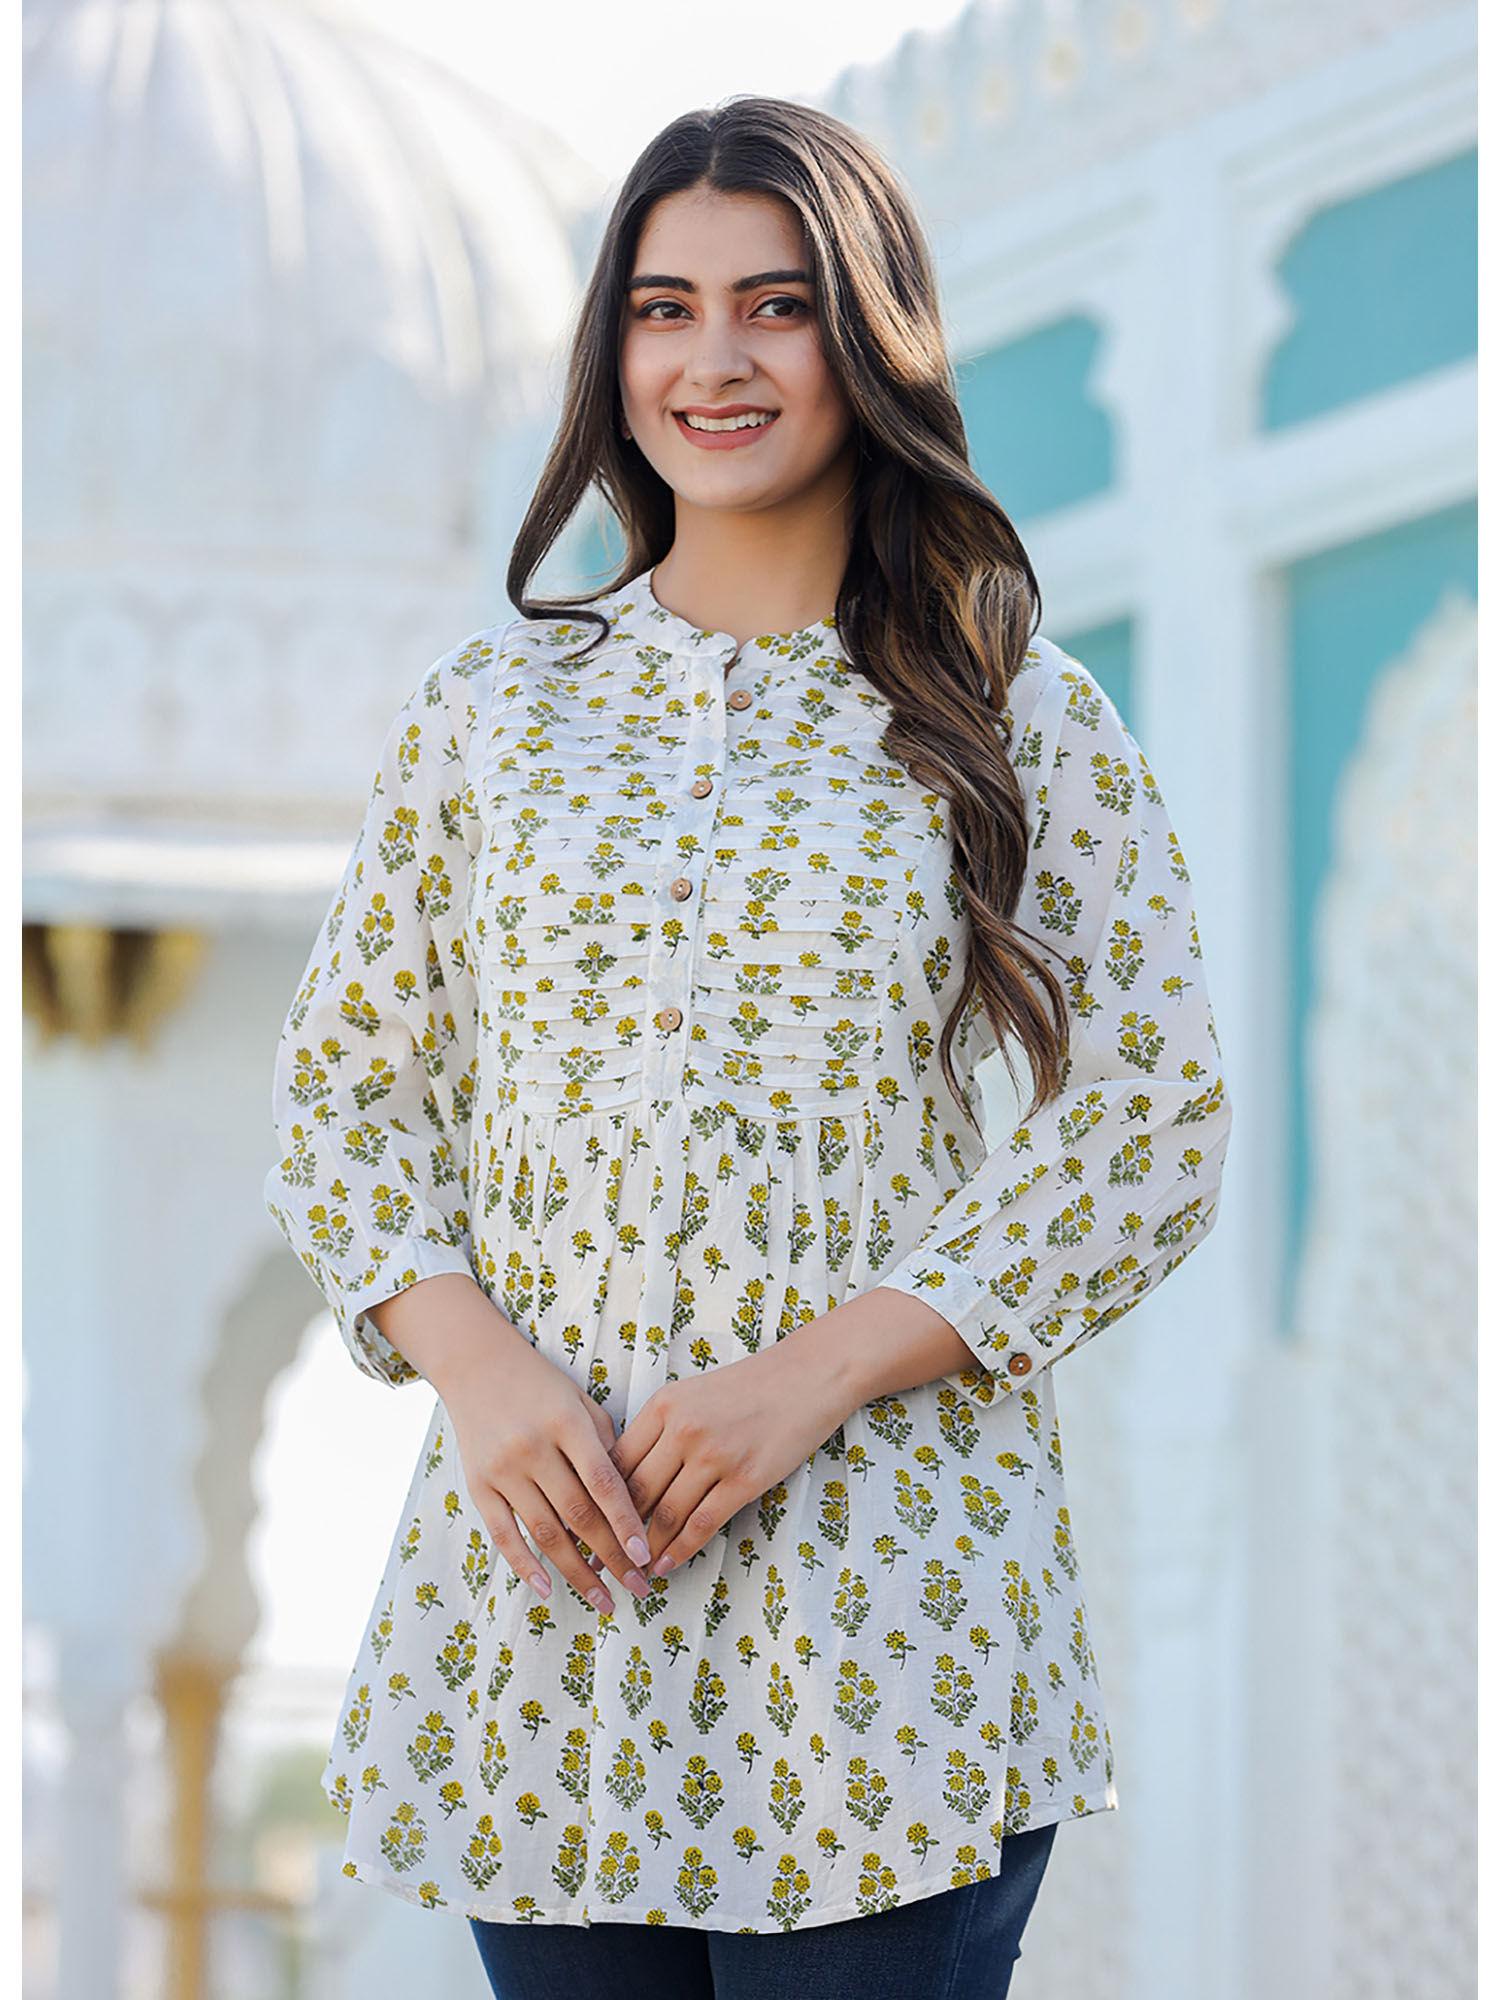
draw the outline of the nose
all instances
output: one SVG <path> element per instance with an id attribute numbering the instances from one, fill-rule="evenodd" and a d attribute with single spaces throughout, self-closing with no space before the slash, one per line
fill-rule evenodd
<path id="1" fill-rule="evenodd" d="M 733 320 L 720 321 L 708 314 L 693 339 L 691 352 L 684 370 L 685 378 L 711 392 L 728 383 L 742 381 L 754 370 Z"/>

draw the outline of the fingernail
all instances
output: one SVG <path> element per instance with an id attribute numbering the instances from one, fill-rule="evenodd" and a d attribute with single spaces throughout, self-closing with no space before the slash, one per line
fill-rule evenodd
<path id="1" fill-rule="evenodd" d="M 636 1569 L 631 1569 L 626 1572 L 624 1580 L 627 1586 L 634 1594 L 643 1597 L 649 1594 L 649 1582 L 646 1576 Z"/>
<path id="2" fill-rule="evenodd" d="M 640 1536 L 633 1536 L 628 1539 L 626 1546 L 627 1552 L 635 1562 L 643 1564 L 649 1559 L 649 1543 Z"/>
<path id="3" fill-rule="evenodd" d="M 675 1565 L 674 1559 L 664 1552 L 657 1560 L 653 1568 L 653 1574 L 660 1576 L 672 1569 Z"/>
<path id="4" fill-rule="evenodd" d="M 550 1581 L 544 1574 L 538 1572 L 532 1575 L 531 1580 L 533 1587 L 544 1597 L 550 1595 L 551 1586 Z"/>
<path id="5" fill-rule="evenodd" d="M 589 1591 L 588 1598 L 601 1613 L 609 1613 L 613 1611 L 613 1606 L 605 1590 L 601 1586 Z"/>

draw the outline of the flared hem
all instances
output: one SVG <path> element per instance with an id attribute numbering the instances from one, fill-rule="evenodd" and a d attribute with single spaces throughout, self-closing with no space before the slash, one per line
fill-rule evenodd
<path id="1" fill-rule="evenodd" d="M 537 1905 L 518 1915 L 513 1903 L 475 1898 L 456 1902 L 401 1879 L 378 1859 L 362 1862 L 345 1848 L 345 1877 L 381 1890 L 415 1906 L 488 1922 L 565 1925 L 590 1929 L 594 1924 L 623 1923 L 771 1935 L 813 1928 L 913 1903 L 964 1885 L 955 1881 L 952 1867 L 941 1876 L 924 1876 L 910 1882 L 898 1881 L 877 1900 L 865 1899 L 809 1909 L 791 1926 L 766 1922 L 764 1909 L 757 1924 L 748 1915 L 714 1908 L 698 1918 L 671 1915 L 659 1906 L 637 1902 L 603 1906 L 598 1915 L 579 1916 L 584 1899 L 557 1906 Z M 1017 1835 L 1119 1809 L 1112 1781 L 1102 1791 L 1085 1795 L 1082 1809 L 1031 1820 Z"/>

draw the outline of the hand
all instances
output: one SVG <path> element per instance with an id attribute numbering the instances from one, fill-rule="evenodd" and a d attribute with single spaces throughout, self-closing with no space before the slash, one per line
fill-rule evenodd
<path id="1" fill-rule="evenodd" d="M 649 1558 L 644 1524 L 631 1502 L 624 1478 L 608 1455 L 615 1423 L 571 1375 L 518 1336 L 447 1368 L 438 1390 L 453 1422 L 469 1496 L 510 1568 L 545 1597 L 551 1582 L 520 1534 L 519 1520 L 538 1549 L 584 1597 L 609 1616 L 615 1608 L 607 1590 L 574 1541 L 584 1539 L 599 1561 L 640 1598 L 649 1594 L 650 1584 L 641 1569 Z"/>
<path id="2" fill-rule="evenodd" d="M 835 1346 L 790 1336 L 756 1353 L 703 1374 L 666 1383 L 650 1397 L 614 1443 L 611 1454 L 643 1519 L 649 1516 L 651 1575 L 685 1564 L 742 1507 L 756 1499 L 814 1452 L 859 1405 L 849 1401 Z"/>

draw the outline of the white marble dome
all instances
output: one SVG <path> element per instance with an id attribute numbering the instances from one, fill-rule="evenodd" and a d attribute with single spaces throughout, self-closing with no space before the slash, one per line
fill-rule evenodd
<path id="1" fill-rule="evenodd" d="M 514 117 L 456 75 L 310 0 L 28 0 L 24 13 L 25 510 L 29 543 L 75 545 L 80 535 L 185 553 L 293 549 L 304 562 L 325 553 L 424 566 L 443 560 L 470 531 L 477 430 L 525 415 L 578 292 L 572 229 L 597 197 L 596 176 L 553 135 Z"/>
<path id="2" fill-rule="evenodd" d="M 149 918 L 217 906 L 225 884 L 211 845 L 225 826 L 347 838 L 385 724 L 433 657 L 510 609 L 484 562 L 515 530 L 538 451 L 553 427 L 568 324 L 597 227 L 603 178 L 555 134 L 323 0 L 27 0 L 24 11 L 24 566 L 27 912 Z M 286 854 L 256 851 L 228 871 L 247 894 L 287 881 Z M 331 848 L 290 869 L 314 900 L 327 887 Z"/>

